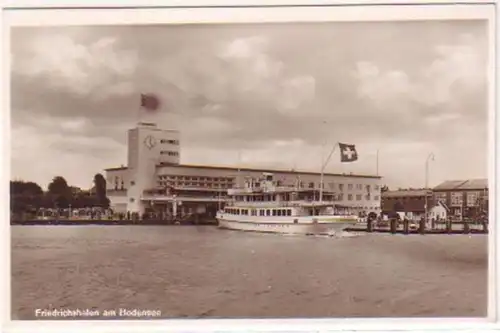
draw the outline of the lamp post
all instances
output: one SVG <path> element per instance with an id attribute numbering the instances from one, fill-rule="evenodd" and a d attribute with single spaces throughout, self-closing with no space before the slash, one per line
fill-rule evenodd
<path id="1" fill-rule="evenodd" d="M 425 222 L 427 226 L 428 220 L 428 195 L 427 191 L 429 184 L 428 186 L 429 170 L 429 163 L 432 159 L 433 162 L 435 157 L 433 153 L 430 153 L 427 157 L 425 165 Z"/>

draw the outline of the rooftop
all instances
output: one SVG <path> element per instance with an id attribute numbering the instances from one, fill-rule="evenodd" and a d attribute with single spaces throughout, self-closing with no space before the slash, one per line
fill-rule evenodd
<path id="1" fill-rule="evenodd" d="M 430 189 L 403 189 L 399 190 L 387 191 L 382 193 L 382 197 L 388 198 L 393 197 L 423 197 L 427 194 L 428 195 L 432 195 L 432 190 Z"/>
<path id="2" fill-rule="evenodd" d="M 285 174 L 295 173 L 303 175 L 320 175 L 320 173 L 316 172 L 296 170 L 271 169 L 249 168 L 245 167 L 239 168 L 231 166 L 212 166 L 204 165 L 182 164 L 169 164 L 167 165 L 159 165 L 156 167 L 172 167 L 191 168 L 216 170 L 241 171 L 259 172 L 280 173 L 287 173 Z M 381 176 L 367 175 L 355 174 L 351 173 L 347 174 L 327 173 L 324 173 L 325 176 L 337 176 L 359 178 L 364 178 L 381 179 Z M 125 170 L 128 168 L 123 166 L 122 167 L 112 168 L 105 169 L 105 171 L 116 171 Z"/>
<path id="3" fill-rule="evenodd" d="M 433 188 L 434 191 L 438 190 L 482 190 L 488 188 L 488 179 L 470 179 L 468 180 L 452 180 L 446 181 Z"/>

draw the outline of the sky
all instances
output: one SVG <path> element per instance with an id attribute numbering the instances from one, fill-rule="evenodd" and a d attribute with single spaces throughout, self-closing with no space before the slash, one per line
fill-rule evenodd
<path id="1" fill-rule="evenodd" d="M 322 161 L 337 142 L 355 144 L 360 159 L 352 163 L 341 163 L 337 150 L 324 171 L 329 172 L 376 174 L 378 153 L 378 172 L 389 187 L 425 187 L 425 165 L 430 152 L 436 157 L 429 164 L 429 185 L 433 186 L 445 180 L 487 178 L 487 69 L 488 41 L 486 21 L 445 21 L 317 23 L 288 24 L 113 26 L 43 27 L 13 27 L 11 39 L 11 178 L 37 182 L 45 188 L 54 176 L 64 176 L 70 185 L 89 188 L 95 174 L 107 168 L 125 165 L 127 160 L 127 130 L 145 117 L 140 107 L 140 93 L 154 93 L 161 99 L 161 109 L 152 116 L 161 128 L 179 130 L 181 134 L 181 163 L 291 169 L 319 172 Z"/>

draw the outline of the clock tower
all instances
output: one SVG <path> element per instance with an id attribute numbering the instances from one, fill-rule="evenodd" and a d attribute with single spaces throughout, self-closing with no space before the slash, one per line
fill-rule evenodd
<path id="1" fill-rule="evenodd" d="M 144 213 L 144 206 L 141 200 L 144 190 L 150 189 L 155 187 L 157 182 L 157 174 L 156 169 L 159 164 L 179 164 L 180 160 L 180 149 L 179 132 L 176 130 L 165 130 L 159 129 L 155 123 L 138 123 L 136 128 L 128 130 L 128 160 L 129 184 L 127 184 L 127 210 L 131 212 Z"/>

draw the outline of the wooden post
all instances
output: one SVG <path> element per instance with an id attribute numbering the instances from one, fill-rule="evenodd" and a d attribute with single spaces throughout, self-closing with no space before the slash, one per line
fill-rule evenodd
<path id="1" fill-rule="evenodd" d="M 397 220 L 394 218 L 393 217 L 390 221 L 390 230 L 392 234 L 395 234 L 396 233 L 397 225 Z"/>
<path id="2" fill-rule="evenodd" d="M 452 225 L 451 218 L 450 218 L 446 220 L 446 231 L 447 233 L 451 233 L 452 229 Z"/>
<path id="3" fill-rule="evenodd" d="M 486 221 L 484 220 L 482 221 L 483 231 L 486 233 L 488 233 L 488 225 Z"/>
<path id="4" fill-rule="evenodd" d="M 425 234 L 426 221 L 425 219 L 421 219 L 419 225 L 419 232 L 421 235 Z"/>
<path id="5" fill-rule="evenodd" d="M 463 233 L 466 234 L 470 233 L 470 227 L 468 221 L 464 220 L 463 221 Z"/>
<path id="6" fill-rule="evenodd" d="M 409 234 L 409 220 L 405 219 L 404 219 L 403 223 L 404 229 L 404 234 Z"/>

